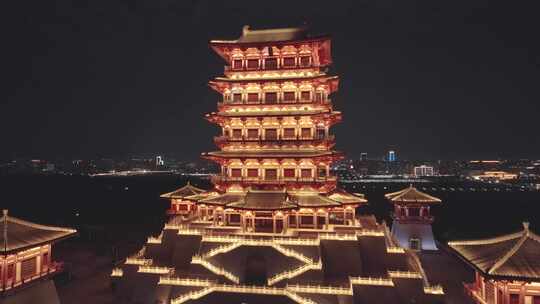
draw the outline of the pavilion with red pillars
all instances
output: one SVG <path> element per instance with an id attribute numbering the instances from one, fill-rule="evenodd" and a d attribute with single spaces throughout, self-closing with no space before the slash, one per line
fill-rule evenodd
<path id="1" fill-rule="evenodd" d="M 56 290 L 52 291 L 47 286 L 36 289 L 26 288 L 40 281 L 46 280 L 56 274 L 63 270 L 63 264 L 53 260 L 52 253 L 52 248 L 54 243 L 63 239 L 76 235 L 77 231 L 73 229 L 49 226 L 37 224 L 16 218 L 9 215 L 7 210 L 3 210 L 3 215 L 0 219 L 0 227 L 1 232 L 0 239 L 0 265 L 1 269 L 0 274 L 0 293 L 5 297 L 14 299 L 21 296 L 17 303 L 28 303 L 21 300 L 30 296 L 22 295 L 29 292 L 32 293 L 37 290 L 37 292 L 43 291 L 45 295 L 52 297 L 57 297 Z M 49 303 L 47 299 L 43 299 L 43 303 Z"/>
<path id="2" fill-rule="evenodd" d="M 441 203 L 440 199 L 423 192 L 422 192 L 411 185 L 402 190 L 384 195 L 394 206 L 392 229 L 392 233 L 402 247 L 414 250 L 437 250 L 431 226 L 434 218 L 431 214 L 431 207 Z"/>
<path id="3" fill-rule="evenodd" d="M 476 272 L 475 281 L 471 283 L 464 283 L 465 290 L 476 303 L 481 304 L 540 304 L 540 236 L 529 229 L 529 223 L 525 222 L 521 231 L 514 233 L 493 238 L 462 241 L 453 241 L 448 243 L 449 247 L 462 259 L 470 265 Z"/>
<path id="4" fill-rule="evenodd" d="M 236 40 L 212 40 L 209 45 L 226 63 L 224 76 L 210 80 L 210 87 L 219 93 L 217 111 L 205 115 L 207 120 L 218 125 L 222 131 L 213 139 L 220 150 L 201 154 L 203 158 L 216 162 L 220 167 L 220 173 L 212 177 L 212 189 L 202 192 L 187 186 L 162 196 L 170 199 L 174 217 L 165 225 L 161 234 L 149 238 L 145 246 L 111 273 L 119 303 L 296 303 L 309 304 L 368 303 L 403 303 L 403 299 L 420 303 L 439 303 L 445 296 L 441 286 L 430 284 L 418 257 L 398 246 L 385 224 L 378 224 L 374 216 L 359 216 L 356 211 L 368 202 L 362 194 L 352 194 L 340 189 L 330 167 L 333 162 L 342 158 L 343 154 L 333 150 L 335 139 L 330 130 L 331 126 L 341 121 L 342 115 L 333 108 L 331 97 L 338 89 L 338 77 L 327 75 L 326 70 L 332 62 L 329 35 L 310 36 L 305 28 L 290 28 L 254 30 L 244 26 L 242 35 Z"/>

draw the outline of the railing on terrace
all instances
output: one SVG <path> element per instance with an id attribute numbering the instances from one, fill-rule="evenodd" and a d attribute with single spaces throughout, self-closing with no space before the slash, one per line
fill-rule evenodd
<path id="1" fill-rule="evenodd" d="M 268 279 L 268 285 L 272 285 L 276 283 L 285 279 L 290 279 L 295 277 L 310 270 L 321 270 L 322 268 L 322 262 L 320 261 L 317 263 L 306 264 L 294 269 L 289 271 L 285 271 L 274 276 Z"/>
<path id="2" fill-rule="evenodd" d="M 294 182 L 305 183 L 318 183 L 333 182 L 338 180 L 335 176 L 322 177 L 318 177 L 300 178 L 302 177 L 288 178 L 283 177 L 275 178 L 268 178 L 252 177 L 254 178 L 246 177 L 234 177 L 219 175 L 212 175 L 210 180 L 214 183 L 229 182 L 244 182 L 248 183 L 271 184 L 282 184 Z"/>
<path id="3" fill-rule="evenodd" d="M 353 293 L 352 288 L 348 287 L 323 286 L 317 285 L 305 285 L 293 284 L 295 285 L 287 284 L 286 289 L 294 292 L 305 293 L 325 294 L 346 295 L 352 295 Z"/>
<path id="4" fill-rule="evenodd" d="M 281 137 L 267 138 L 260 136 L 254 138 L 250 137 L 243 136 L 239 138 L 235 137 L 225 136 L 215 136 L 214 140 L 216 144 L 227 143 L 245 143 L 258 142 L 282 144 L 285 143 L 310 142 L 322 143 L 325 142 L 335 142 L 335 135 L 330 135 L 322 137 L 304 137 L 300 136 L 292 137 Z"/>
<path id="5" fill-rule="evenodd" d="M 387 278 L 373 277 L 350 277 L 350 283 L 354 285 L 366 285 L 387 286 L 394 286 L 394 284 L 392 280 Z"/>
<path id="6" fill-rule="evenodd" d="M 222 253 L 226 253 L 231 251 L 243 245 L 239 243 L 232 243 L 230 244 L 222 245 L 212 249 L 201 255 L 202 258 L 205 259 Z"/>
<path id="7" fill-rule="evenodd" d="M 194 264 L 201 265 L 215 274 L 220 275 L 225 277 L 231 281 L 237 284 L 239 283 L 239 279 L 237 276 L 223 268 L 218 267 L 209 262 L 210 261 L 205 260 L 200 256 L 197 255 L 192 257 L 191 263 Z"/>
<path id="8" fill-rule="evenodd" d="M 111 275 L 111 277 L 122 277 L 123 275 L 123 270 L 120 268 L 113 268 Z"/>
<path id="9" fill-rule="evenodd" d="M 193 286 L 208 287 L 212 286 L 216 284 L 216 280 L 202 279 L 178 278 L 170 277 L 160 277 L 158 284 L 163 285 L 187 286 Z"/>
<path id="10" fill-rule="evenodd" d="M 137 257 L 129 257 L 127 258 L 126 259 L 125 264 L 130 265 L 148 266 L 152 264 L 152 259 L 149 259 Z"/>
<path id="11" fill-rule="evenodd" d="M 257 246 L 270 246 L 271 244 L 290 245 L 316 246 L 320 245 L 320 240 L 316 238 L 306 238 L 304 239 L 296 238 L 279 237 L 261 238 L 241 237 L 237 236 L 203 236 L 202 241 L 209 242 L 221 242 L 225 243 L 236 242 L 241 242 L 247 244 L 253 244 Z"/>
<path id="12" fill-rule="evenodd" d="M 424 292 L 427 294 L 433 294 L 442 295 L 444 294 L 444 290 L 443 290 L 442 286 L 438 285 L 433 285 L 435 286 L 425 286 L 424 288 Z"/>
<path id="13" fill-rule="evenodd" d="M 392 278 L 404 278 L 417 279 L 421 279 L 423 278 L 421 274 L 417 272 L 403 271 L 388 271 L 389 276 Z"/>
<path id="14" fill-rule="evenodd" d="M 141 273 L 158 274 L 168 274 L 172 273 L 174 269 L 173 268 L 154 266 L 139 266 L 139 268 L 137 272 Z"/>
<path id="15" fill-rule="evenodd" d="M 218 102 L 218 108 L 225 106 L 236 106 L 240 105 L 245 106 L 255 106 L 259 107 L 262 105 L 272 106 L 279 105 L 329 105 L 333 101 L 329 98 L 326 99 L 318 100 L 317 99 L 305 100 L 286 101 L 270 102 L 263 102 L 261 99 L 256 102 L 248 102 L 247 100 L 235 101 L 230 100 L 230 101 L 225 100 Z"/>

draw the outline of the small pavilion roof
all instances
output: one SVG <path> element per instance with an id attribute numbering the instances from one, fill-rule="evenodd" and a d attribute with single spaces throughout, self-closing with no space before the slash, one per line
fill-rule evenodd
<path id="1" fill-rule="evenodd" d="M 335 189 L 329 196 L 328 194 L 328 198 L 338 202 L 345 205 L 347 204 L 351 204 L 366 203 L 367 201 L 364 195 L 360 193 L 356 193 L 352 194 L 344 191 L 340 189 Z"/>
<path id="2" fill-rule="evenodd" d="M 440 199 L 418 190 L 411 185 L 409 187 L 399 191 L 386 194 L 385 193 L 385 197 L 394 203 L 404 203 L 408 204 L 423 203 L 440 203 L 441 201 Z"/>
<path id="3" fill-rule="evenodd" d="M 206 190 L 198 188 L 194 186 L 188 181 L 186 185 L 182 187 L 171 192 L 160 195 L 160 197 L 164 198 L 173 199 L 182 199 L 186 197 L 206 192 Z"/>
<path id="4" fill-rule="evenodd" d="M 4 209 L 3 215 L 0 219 L 1 230 L 0 233 L 0 238 L 1 254 L 5 255 L 33 247 L 57 241 L 69 237 L 73 236 L 78 232 L 74 229 L 66 228 L 42 225 L 19 219 L 8 215 L 8 211 Z"/>
<path id="5" fill-rule="evenodd" d="M 183 198 L 184 200 L 195 201 L 199 201 L 205 199 L 211 198 L 219 195 L 219 193 L 214 191 L 208 191 L 189 196 L 187 196 Z"/>
<path id="6" fill-rule="evenodd" d="M 523 223 L 524 229 L 519 232 L 488 239 L 449 242 L 448 245 L 452 249 L 463 259 L 485 275 L 496 278 L 505 279 L 518 279 L 530 281 L 540 281 L 540 236 L 530 231 L 528 223 Z"/>

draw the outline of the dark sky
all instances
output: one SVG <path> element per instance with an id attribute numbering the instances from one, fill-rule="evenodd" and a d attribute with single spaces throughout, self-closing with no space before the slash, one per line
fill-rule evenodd
<path id="1" fill-rule="evenodd" d="M 540 158 L 539 120 L 540 108 L 540 44 L 539 39 L 540 19 L 533 1 L 405 1 L 401 0 L 351 1 L 190 1 L 128 0 L 54 1 L 9 1 L 3 4 L 3 92 L 0 104 L 0 157 L 78 157 L 119 156 L 137 153 L 171 153 L 180 157 L 195 158 L 201 152 L 215 149 L 211 139 L 219 130 L 201 118 L 203 114 L 215 110 L 219 96 L 207 86 L 208 79 L 222 74 L 224 62 L 208 48 L 208 40 L 215 38 L 237 38 L 244 24 L 257 28 L 293 26 L 308 22 L 314 34 L 327 33 L 333 36 L 333 72 L 341 76 L 340 91 L 334 96 L 335 108 L 344 112 L 344 122 L 333 128 L 338 140 L 337 148 L 356 158 L 364 150 L 372 156 L 381 155 L 391 147 L 397 149 L 399 157 L 443 159 L 518 157 Z"/>

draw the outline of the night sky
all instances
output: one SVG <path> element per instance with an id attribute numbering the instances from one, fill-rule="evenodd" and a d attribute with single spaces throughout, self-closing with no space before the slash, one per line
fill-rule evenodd
<path id="1" fill-rule="evenodd" d="M 339 1 L 189 1 L 129 0 L 54 1 L 9 1 L 3 4 L 3 92 L 0 107 L 0 158 L 23 157 L 47 158 L 118 157 L 141 153 L 166 153 L 183 158 L 196 159 L 200 152 L 214 150 L 212 139 L 219 129 L 202 119 L 203 114 L 215 110 L 219 96 L 207 86 L 207 81 L 222 74 L 224 62 L 207 46 L 210 39 L 233 39 L 239 36 L 243 25 L 248 24 L 255 28 L 283 27 L 310 24 L 312 34 L 328 33 L 333 36 L 333 72 L 341 77 L 340 90 L 333 98 L 336 109 L 344 112 L 344 121 L 333 129 L 338 141 L 337 148 L 356 158 L 364 151 L 372 156 L 381 155 L 390 148 L 396 149 L 399 157 L 415 159 L 512 158 L 540 158 L 539 119 L 540 115 L 540 19 L 533 1 L 418 1 L 388 0 L 343 2 Z"/>

